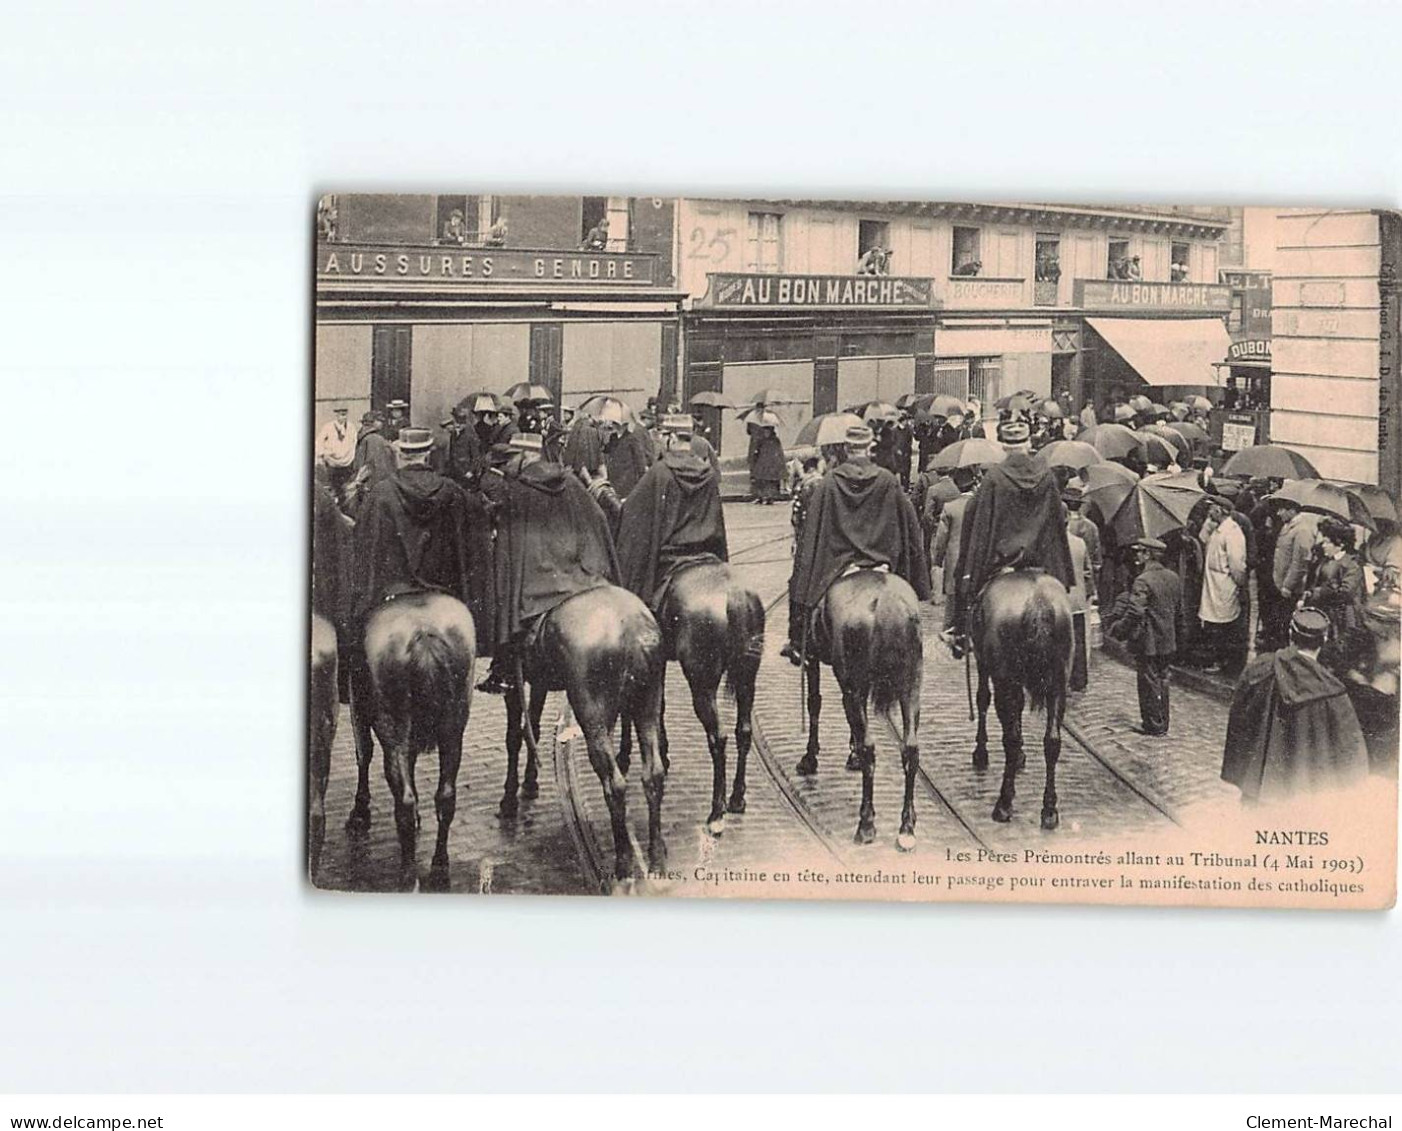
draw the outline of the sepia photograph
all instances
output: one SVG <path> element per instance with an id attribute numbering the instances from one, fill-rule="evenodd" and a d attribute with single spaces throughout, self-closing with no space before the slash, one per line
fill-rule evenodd
<path id="1" fill-rule="evenodd" d="M 315 202 L 307 863 L 312 884 L 326 890 L 941 901 L 987 900 L 1385 909 L 1395 902 L 1402 456 L 1397 430 L 1399 215 L 1383 209 L 441 193 L 328 193 Z"/>

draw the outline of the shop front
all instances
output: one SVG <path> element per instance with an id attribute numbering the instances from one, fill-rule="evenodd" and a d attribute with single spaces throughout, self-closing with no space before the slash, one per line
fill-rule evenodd
<path id="1" fill-rule="evenodd" d="M 1223 374 L 1222 413 L 1213 423 L 1213 437 L 1218 446 L 1228 452 L 1267 442 L 1270 434 L 1272 358 L 1271 315 L 1271 275 L 1266 271 L 1222 270 L 1222 282 L 1232 289 L 1232 309 L 1227 321 L 1231 341 L 1226 356 L 1219 364 L 1219 372 Z"/>
<path id="2" fill-rule="evenodd" d="M 893 401 L 904 393 L 934 391 L 934 299 L 931 279 L 870 276 L 710 273 L 706 292 L 686 316 L 682 401 L 702 391 L 717 391 L 736 404 L 748 402 L 764 389 L 801 403 L 780 407 L 780 438 L 787 447 L 810 417 L 872 400 Z M 748 447 L 748 433 L 732 411 L 699 412 L 715 432 L 722 460 L 743 460 Z"/>
<path id="3" fill-rule="evenodd" d="M 395 399 L 407 400 L 413 423 L 433 428 L 466 392 L 482 388 L 500 393 L 519 381 L 545 385 L 561 403 L 575 404 L 596 391 L 616 395 L 638 407 L 675 383 L 682 293 L 659 282 L 667 275 L 657 255 L 513 248 L 457 248 L 320 243 L 317 248 L 316 425 L 344 403 L 354 416 Z"/>
<path id="4" fill-rule="evenodd" d="M 1030 390 L 1043 397 L 1051 397 L 1054 349 L 1052 320 L 1014 317 L 960 317 L 942 316 L 936 326 L 935 391 L 980 401 L 987 416 L 998 399 L 1015 391 Z"/>

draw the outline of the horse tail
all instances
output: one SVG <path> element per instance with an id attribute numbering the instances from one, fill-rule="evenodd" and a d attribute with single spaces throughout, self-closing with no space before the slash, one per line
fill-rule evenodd
<path id="1" fill-rule="evenodd" d="M 878 712 L 886 713 L 904 698 L 912 683 L 912 675 L 923 668 L 923 645 L 918 611 L 889 580 L 876 598 L 872 622 L 868 666 L 872 704 Z"/>
<path id="2" fill-rule="evenodd" d="M 442 633 L 432 628 L 420 627 L 413 631 L 406 645 L 402 665 L 388 665 L 382 675 L 379 693 L 384 706 L 398 719 L 407 724 L 410 750 L 417 752 L 430 748 L 437 743 L 440 717 L 443 707 L 463 695 L 468 673 L 461 651 Z"/>
<path id="3" fill-rule="evenodd" d="M 754 592 L 732 579 L 727 594 L 726 669 L 726 692 L 733 697 L 739 687 L 752 687 L 760 664 L 764 644 L 765 614 L 763 604 Z"/>
<path id="4" fill-rule="evenodd" d="M 624 689 L 624 702 L 635 703 L 661 678 L 664 665 L 661 634 L 654 620 L 649 616 L 638 620 L 619 636 L 619 657 Z"/>
<path id="5" fill-rule="evenodd" d="M 1045 579 L 1034 587 L 1022 613 L 1023 654 L 1021 663 L 1022 681 L 1034 710 L 1042 710 L 1055 698 L 1065 691 L 1069 658 L 1069 621 L 1060 615 L 1060 610 L 1047 591 Z"/>

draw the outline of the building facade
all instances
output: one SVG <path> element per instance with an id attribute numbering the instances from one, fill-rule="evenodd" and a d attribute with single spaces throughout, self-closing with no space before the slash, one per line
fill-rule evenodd
<path id="1" fill-rule="evenodd" d="M 1276 270 L 1273 277 L 1272 337 L 1271 440 L 1300 450 L 1326 478 L 1380 484 L 1396 496 L 1402 489 L 1402 460 L 1398 432 L 1399 375 L 1398 354 L 1399 321 L 1397 288 L 1402 242 L 1397 213 L 1362 209 L 1296 209 L 1281 210 L 1276 217 Z"/>
<path id="2" fill-rule="evenodd" d="M 315 422 L 318 426 L 339 405 L 348 405 L 353 415 L 396 399 L 408 400 L 414 424 L 434 427 L 465 394 L 480 388 L 500 393 L 521 380 L 545 385 L 560 400 L 576 403 L 594 392 L 610 392 L 641 408 L 660 388 L 674 384 L 682 301 L 673 270 L 675 202 L 661 198 L 354 194 L 324 197 L 318 206 L 316 252 Z"/>
<path id="3" fill-rule="evenodd" d="M 811 415 L 911 392 L 946 392 L 991 406 L 1001 396 L 1020 389 L 1096 404 L 1152 386 L 1164 394 L 1214 387 L 1229 343 L 1224 321 L 1231 308 L 1231 289 L 1218 283 L 1219 245 L 1228 226 L 1227 210 L 1102 209 L 1077 206 L 681 199 L 676 205 L 676 275 L 687 298 L 681 394 L 715 389 L 740 402 L 767 388 L 807 402 L 783 412 L 787 441 Z M 744 454 L 745 433 L 722 419 L 721 455 Z"/>

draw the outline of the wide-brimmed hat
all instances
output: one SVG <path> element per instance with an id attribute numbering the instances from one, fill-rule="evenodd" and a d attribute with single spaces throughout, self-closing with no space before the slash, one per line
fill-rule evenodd
<path id="1" fill-rule="evenodd" d="M 1162 541 L 1156 538 L 1148 536 L 1142 536 L 1130 543 L 1131 549 L 1145 549 L 1157 552 L 1162 552 L 1167 549 L 1166 544 Z"/>
<path id="2" fill-rule="evenodd" d="M 1007 444 L 1017 444 L 1028 442 L 1031 434 L 1029 425 L 1025 420 L 1014 419 L 1000 422 L 997 427 L 997 438 L 1000 443 Z"/>
<path id="3" fill-rule="evenodd" d="M 1081 487 L 1068 484 L 1061 494 L 1062 500 L 1069 503 L 1074 502 L 1078 503 L 1082 502 L 1084 498 L 1084 494 Z"/>
<path id="4" fill-rule="evenodd" d="M 874 437 L 872 429 L 864 424 L 849 426 L 845 433 L 844 442 L 849 445 L 856 446 L 868 445 L 872 442 Z"/>
<path id="5" fill-rule="evenodd" d="M 659 430 L 665 433 L 692 433 L 696 427 L 696 420 L 688 414 L 680 413 L 663 415 L 658 423 Z"/>
<path id="6" fill-rule="evenodd" d="M 398 439 L 394 442 L 394 446 L 399 452 L 410 453 L 425 451 L 431 449 L 434 443 L 432 434 L 428 429 L 418 428 L 405 428 L 400 431 Z"/>
<path id="7" fill-rule="evenodd" d="M 386 405 L 386 410 L 394 409 L 409 410 L 409 403 L 401 399 L 390 400 Z"/>

